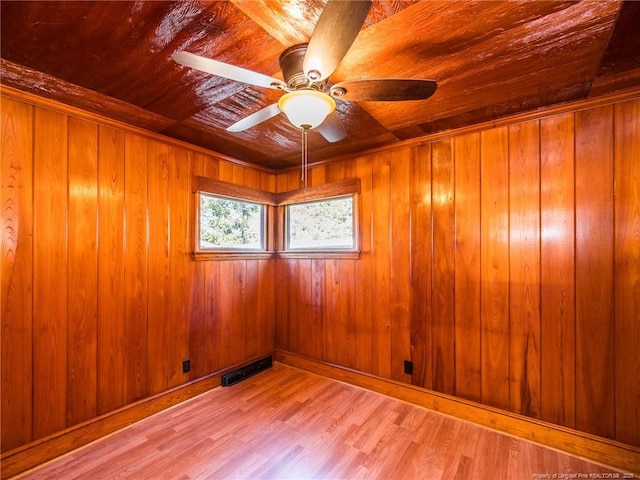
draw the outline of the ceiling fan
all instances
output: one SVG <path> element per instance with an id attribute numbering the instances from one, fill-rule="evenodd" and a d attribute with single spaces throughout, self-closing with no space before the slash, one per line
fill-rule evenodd
<path id="1" fill-rule="evenodd" d="M 284 92 L 277 103 L 268 106 L 240 120 L 227 128 L 228 132 L 240 132 L 257 125 L 284 112 L 293 125 L 303 130 L 305 140 L 307 131 L 314 128 L 329 142 L 337 142 L 346 137 L 346 130 L 335 112 L 336 101 L 385 101 L 418 100 L 429 98 L 438 87 L 434 80 L 393 78 L 352 80 L 331 85 L 327 80 L 337 67 L 355 40 L 372 5 L 372 1 L 347 1 L 329 0 L 322 13 L 308 43 L 292 46 L 280 54 L 279 61 L 284 80 L 272 77 L 243 68 L 183 51 L 173 53 L 173 59 L 179 64 L 212 74 L 255 86 L 280 90 Z"/>

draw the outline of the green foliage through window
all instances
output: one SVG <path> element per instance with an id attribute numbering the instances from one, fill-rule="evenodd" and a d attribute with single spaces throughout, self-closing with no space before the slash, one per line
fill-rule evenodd
<path id="1" fill-rule="evenodd" d="M 238 201 L 216 196 L 200 194 L 200 249 L 264 249 L 264 205 L 243 201 Z"/>
<path id="2" fill-rule="evenodd" d="M 305 203 L 292 204 L 287 206 L 288 237 L 287 244 L 289 249 L 354 249 L 353 196 L 349 196 Z"/>

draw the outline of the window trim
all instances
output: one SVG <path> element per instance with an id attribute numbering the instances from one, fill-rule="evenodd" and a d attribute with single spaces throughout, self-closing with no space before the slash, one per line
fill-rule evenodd
<path id="1" fill-rule="evenodd" d="M 351 194 L 360 194 L 360 178 L 353 178 L 311 187 L 283 192 L 275 195 L 276 201 L 278 206 L 285 206 L 292 203 L 300 203 L 317 200 L 322 200 L 340 196 L 345 196 Z"/>
<path id="2" fill-rule="evenodd" d="M 359 177 L 301 189 L 275 193 L 200 176 L 193 177 L 192 190 L 194 194 L 194 208 L 193 215 L 194 223 L 192 244 L 193 248 L 192 256 L 194 260 L 223 260 L 287 258 L 360 259 L 360 201 L 361 183 Z M 288 204 L 325 200 L 348 195 L 353 195 L 354 235 L 354 247 L 348 250 L 339 249 L 285 250 L 286 238 L 285 210 Z M 230 249 L 199 249 L 200 225 L 200 193 L 229 198 L 233 200 L 264 204 L 265 224 L 264 250 Z"/>
<path id="3" fill-rule="evenodd" d="M 274 248 L 273 223 L 275 204 L 275 194 L 261 190 L 211 179 L 206 177 L 195 177 L 193 190 L 194 196 L 194 217 L 193 259 L 198 260 L 225 260 L 273 258 L 275 254 Z M 263 244 L 263 249 L 242 249 L 224 248 L 204 249 L 200 248 L 200 216 L 201 194 L 230 199 L 234 201 L 258 204 L 263 207 Z"/>
<path id="4" fill-rule="evenodd" d="M 360 255 L 360 230 L 359 207 L 360 179 L 356 178 L 326 184 L 277 194 L 277 199 L 279 211 L 279 228 L 278 237 L 281 243 L 277 253 L 280 258 L 325 258 L 358 259 Z M 288 238 L 288 221 L 286 217 L 287 205 L 328 200 L 349 196 L 353 198 L 353 225 L 354 245 L 351 249 L 337 248 L 305 249 L 299 248 L 291 249 L 287 248 Z"/>

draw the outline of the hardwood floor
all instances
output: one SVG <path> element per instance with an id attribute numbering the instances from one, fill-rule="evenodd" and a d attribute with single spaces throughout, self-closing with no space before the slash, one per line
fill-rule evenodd
<path id="1" fill-rule="evenodd" d="M 232 387 L 221 387 L 146 419 L 19 477 L 27 479 L 134 479 L 323 478 L 442 479 L 515 479 L 558 478 L 606 478 L 595 474 L 614 473 L 607 478 L 622 478 L 621 473 L 602 466 L 353 386 L 319 376 L 276 362 L 273 368 Z"/>

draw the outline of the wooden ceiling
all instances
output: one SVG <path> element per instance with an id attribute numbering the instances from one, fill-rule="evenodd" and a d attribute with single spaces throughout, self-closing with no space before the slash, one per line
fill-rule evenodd
<path id="1" fill-rule="evenodd" d="M 279 170 L 299 163 L 301 134 L 281 115 L 241 133 L 227 133 L 225 127 L 278 100 L 280 94 L 196 71 L 176 64 L 171 57 L 175 51 L 184 50 L 280 78 L 278 57 L 286 47 L 308 41 L 326 0 L 235 0 L 228 2 L 168 1 L 27 1 L 1 2 L 1 83 L 101 114 L 252 163 Z M 640 2 L 590 1 L 412 1 L 376 0 L 358 37 L 332 77 L 331 82 L 368 78 L 424 78 L 438 81 L 438 89 L 432 98 L 423 101 L 339 103 L 337 111 L 349 134 L 346 139 L 331 145 L 313 130 L 309 136 L 311 162 L 484 121 L 555 104 L 640 86 Z"/>

